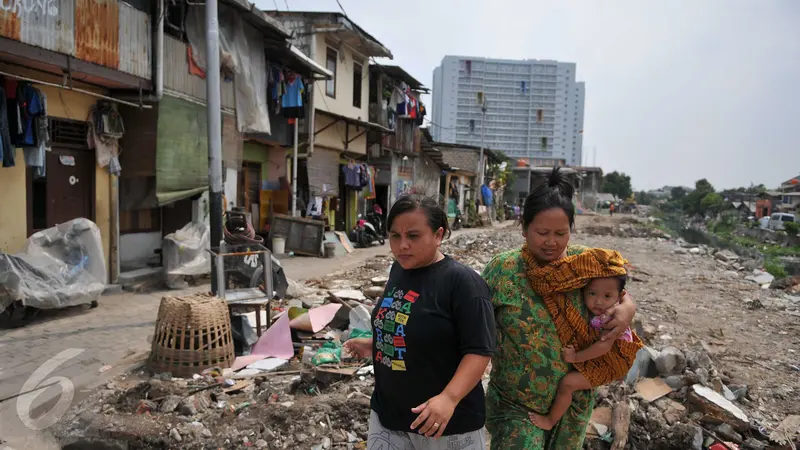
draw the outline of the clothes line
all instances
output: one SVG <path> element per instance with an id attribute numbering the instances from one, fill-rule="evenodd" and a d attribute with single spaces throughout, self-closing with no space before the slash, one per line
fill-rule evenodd
<path id="1" fill-rule="evenodd" d="M 102 99 L 117 103 L 142 109 L 152 109 L 153 105 L 148 105 L 138 104 L 121 100 L 111 97 L 85 90 L 48 82 L 0 71 L 0 75 L 19 80 L 57 88 L 76 92 Z"/>

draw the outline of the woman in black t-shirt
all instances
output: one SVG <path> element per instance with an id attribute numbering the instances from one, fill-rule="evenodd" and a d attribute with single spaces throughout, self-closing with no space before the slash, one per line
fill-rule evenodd
<path id="1" fill-rule="evenodd" d="M 439 248 L 444 237 L 449 234 L 447 216 L 435 200 L 412 195 L 401 198 L 392 207 L 387 222 L 392 252 L 395 258 L 385 292 L 372 313 L 373 337 L 346 341 L 345 347 L 353 353 L 373 360 L 376 381 L 371 403 L 368 450 L 391 448 L 422 450 L 456 448 L 467 450 L 483 450 L 485 446 L 484 426 L 485 416 L 484 390 L 480 382 L 496 345 L 494 319 L 488 286 L 475 271 L 442 254 Z"/>

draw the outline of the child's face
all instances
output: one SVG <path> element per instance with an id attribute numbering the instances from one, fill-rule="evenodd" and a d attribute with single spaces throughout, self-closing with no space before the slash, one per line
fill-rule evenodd
<path id="1" fill-rule="evenodd" d="M 606 310 L 612 307 L 618 303 L 621 295 L 620 288 L 620 281 L 615 278 L 597 278 L 592 280 L 584 289 L 583 294 L 585 304 L 592 314 L 596 316 L 604 314 Z"/>

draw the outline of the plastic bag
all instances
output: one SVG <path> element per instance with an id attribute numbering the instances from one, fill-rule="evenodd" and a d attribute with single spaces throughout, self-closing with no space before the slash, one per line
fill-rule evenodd
<path id="1" fill-rule="evenodd" d="M 341 345 L 333 342 L 326 342 L 317 352 L 312 358 L 311 361 L 313 365 L 318 366 L 324 364 L 337 364 L 341 362 L 341 352 L 342 350 Z"/>

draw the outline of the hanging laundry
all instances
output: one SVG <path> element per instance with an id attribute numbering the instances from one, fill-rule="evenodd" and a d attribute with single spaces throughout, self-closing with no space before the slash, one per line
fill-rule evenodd
<path id="1" fill-rule="evenodd" d="M 317 217 L 322 215 L 323 209 L 323 198 L 319 196 L 315 196 L 308 204 L 306 215 L 309 217 Z"/>
<path id="2" fill-rule="evenodd" d="M 418 126 L 422 126 L 424 122 L 424 117 L 425 117 L 427 113 L 425 105 L 421 102 L 419 102 L 419 106 L 418 110 L 417 120 L 416 122 Z"/>
<path id="3" fill-rule="evenodd" d="M 90 149 L 95 149 L 97 156 L 97 162 L 100 167 L 108 167 L 109 173 L 119 176 L 121 172 L 121 166 L 118 159 L 119 148 L 118 147 L 118 138 L 114 137 L 119 133 L 122 126 L 121 120 L 113 119 L 109 120 L 103 118 L 109 114 L 108 106 L 99 101 L 97 105 L 90 113 L 88 120 L 90 126 L 87 131 L 87 144 Z M 110 134 L 104 132 L 109 130 Z M 112 106 L 113 113 L 116 113 Z M 102 125 L 105 121 L 106 125 Z"/>
<path id="4" fill-rule="evenodd" d="M 303 100 L 303 96 L 305 89 L 302 79 L 296 74 L 292 73 L 287 75 L 285 86 L 285 93 L 281 99 L 281 105 L 284 117 L 291 118 L 301 118 L 305 117 L 305 110 Z"/>
<path id="5" fill-rule="evenodd" d="M 3 167 L 11 167 L 15 165 L 15 148 L 12 144 L 9 123 L 8 105 L 5 88 L 5 80 L 0 76 L 0 159 Z"/>
<path id="6" fill-rule="evenodd" d="M 34 125 L 34 118 L 42 112 L 41 100 L 38 93 L 38 90 L 28 83 L 19 83 L 17 87 L 17 100 L 21 117 L 21 124 L 22 131 L 19 137 L 18 145 L 22 147 L 31 146 L 38 146 L 38 140 Z"/>
<path id="7" fill-rule="evenodd" d="M 33 125 L 35 136 L 37 142 L 37 146 L 28 146 L 22 147 L 26 165 L 36 169 L 34 175 L 41 178 L 46 176 L 46 161 L 45 152 L 50 151 L 49 144 L 49 134 L 47 114 L 47 102 L 46 95 L 38 89 L 32 88 L 35 92 L 33 93 L 38 97 L 41 108 L 39 113 L 33 119 Z"/>

